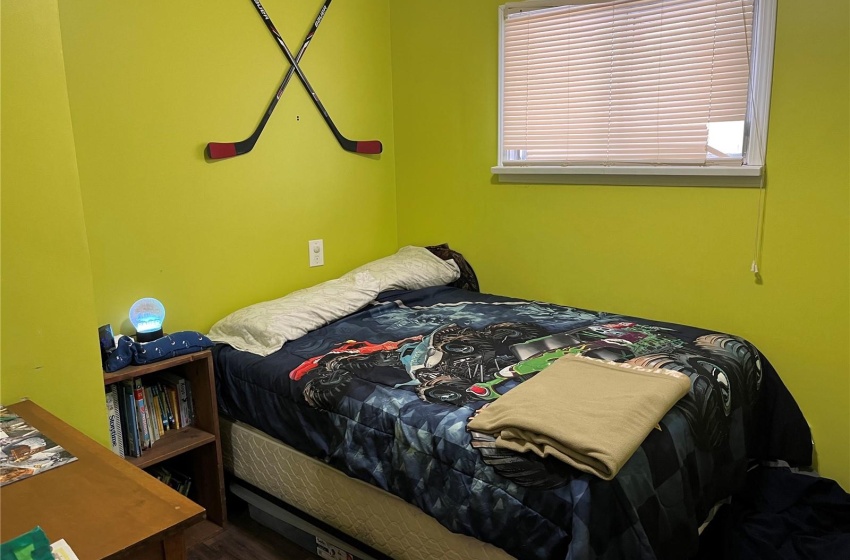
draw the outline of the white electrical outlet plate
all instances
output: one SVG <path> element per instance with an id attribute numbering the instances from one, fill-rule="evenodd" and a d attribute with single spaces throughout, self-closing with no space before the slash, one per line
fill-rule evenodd
<path id="1" fill-rule="evenodd" d="M 322 238 L 317 240 L 312 240 L 308 241 L 309 251 L 309 266 L 312 267 L 320 266 L 324 265 L 324 259 L 323 242 Z"/>

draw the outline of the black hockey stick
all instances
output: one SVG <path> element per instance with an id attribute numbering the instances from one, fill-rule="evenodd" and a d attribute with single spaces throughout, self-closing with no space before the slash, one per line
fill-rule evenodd
<path id="1" fill-rule="evenodd" d="M 346 151 L 364 154 L 377 154 L 382 152 L 382 143 L 376 140 L 368 141 L 356 141 L 345 138 L 338 130 L 312 87 L 307 80 L 295 59 L 272 22 L 259 0 L 252 0 L 255 7 L 282 50 L 290 64 L 309 93 L 315 105 L 321 114 L 339 143 Z"/>
<path id="2" fill-rule="evenodd" d="M 246 139 L 238 142 L 222 143 L 212 142 L 208 143 L 206 149 L 209 159 L 221 159 L 244 154 L 252 150 L 276 106 L 283 92 L 294 73 L 294 69 L 290 67 L 255 131 Z M 296 61 L 300 61 L 310 43 L 332 0 L 326 0 L 318 14 L 311 29 L 306 36 L 296 57 Z"/>

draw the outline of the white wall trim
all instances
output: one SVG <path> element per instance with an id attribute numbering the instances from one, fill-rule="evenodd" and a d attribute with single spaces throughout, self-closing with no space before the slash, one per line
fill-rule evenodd
<path id="1" fill-rule="evenodd" d="M 735 167 L 713 166 L 595 166 L 495 166 L 490 169 L 492 173 L 499 176 L 499 181 L 503 183 L 548 184 L 598 184 L 621 185 L 670 186 L 706 186 L 759 188 L 763 187 L 762 166 L 747 165 Z"/>

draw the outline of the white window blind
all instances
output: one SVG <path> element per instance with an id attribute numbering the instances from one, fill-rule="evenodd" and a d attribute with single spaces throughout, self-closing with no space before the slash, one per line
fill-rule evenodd
<path id="1" fill-rule="evenodd" d="M 695 165 L 718 164 L 740 166 L 745 155 L 745 125 L 747 115 L 754 0 L 622 0 L 613 2 L 542 6 L 537 2 L 509 4 L 503 11 L 501 141 L 503 165 Z"/>

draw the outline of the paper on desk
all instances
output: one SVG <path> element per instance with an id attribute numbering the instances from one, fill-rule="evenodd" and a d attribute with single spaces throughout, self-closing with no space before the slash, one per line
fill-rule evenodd
<path id="1" fill-rule="evenodd" d="M 64 539 L 62 539 L 51 544 L 51 551 L 55 560 L 80 560 L 68 544 Z"/>
<path id="2" fill-rule="evenodd" d="M 24 421 L 20 416 L 0 405 L 0 486 L 28 478 L 37 474 L 71 462 L 76 461 L 76 457 Z"/>

